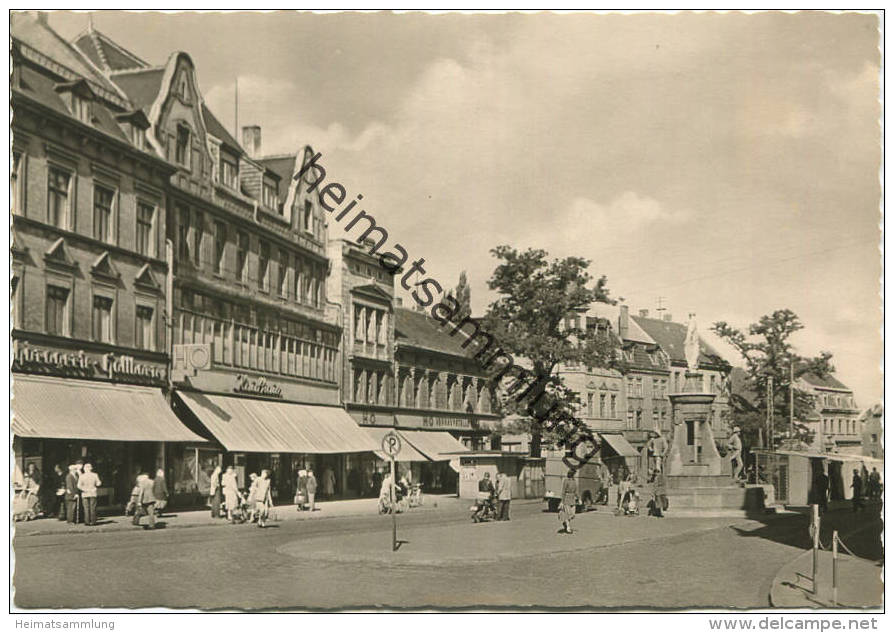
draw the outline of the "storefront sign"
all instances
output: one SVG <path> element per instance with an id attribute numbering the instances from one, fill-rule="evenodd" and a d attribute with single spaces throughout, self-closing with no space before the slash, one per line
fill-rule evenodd
<path id="1" fill-rule="evenodd" d="M 16 348 L 13 359 L 13 370 L 38 374 L 111 380 L 118 382 L 163 383 L 165 379 L 165 365 L 137 361 L 133 356 L 110 353 L 99 354 L 82 351 L 64 351 L 35 347 L 27 343 L 21 343 Z"/>
<path id="2" fill-rule="evenodd" d="M 283 398 L 282 388 L 278 385 L 267 381 L 265 377 L 261 376 L 256 378 L 243 374 L 238 374 L 235 383 L 233 390 L 238 393 L 243 393 L 268 397 Z"/>
<path id="3" fill-rule="evenodd" d="M 422 427 L 429 429 L 472 430 L 473 426 L 472 421 L 467 418 L 460 418 L 436 416 L 422 416 Z"/>

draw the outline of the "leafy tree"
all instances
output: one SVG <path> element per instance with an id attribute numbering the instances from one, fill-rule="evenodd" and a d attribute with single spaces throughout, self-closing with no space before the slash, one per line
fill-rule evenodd
<path id="1" fill-rule="evenodd" d="M 716 322 L 710 329 L 735 348 L 745 362 L 746 388 L 755 394 L 755 405 L 761 416 L 748 415 L 746 411 L 737 416 L 737 421 L 744 422 L 751 433 L 755 433 L 754 427 L 766 420 L 768 384 L 771 377 L 773 384 L 774 437 L 789 436 L 789 411 L 790 364 L 794 363 L 793 375 L 795 384 L 802 375 L 813 374 L 822 377 L 834 372 L 831 352 L 822 352 L 817 357 L 805 357 L 797 354 L 790 342 L 790 336 L 804 327 L 795 313 L 787 309 L 782 309 L 761 317 L 759 321 L 750 325 L 746 333 L 723 322 Z M 795 440 L 810 444 L 813 435 L 806 426 L 799 423 L 816 410 L 812 394 L 794 387 Z"/>
<path id="2" fill-rule="evenodd" d="M 504 412 L 509 413 L 524 411 L 533 418 L 531 429 L 531 456 L 539 456 L 544 431 L 549 432 L 558 443 L 565 443 L 582 423 L 575 417 L 578 395 L 563 384 L 556 371 L 561 364 L 575 363 L 591 366 L 608 366 L 612 361 L 612 345 L 608 338 L 587 327 L 583 314 L 594 301 L 610 302 L 605 276 L 594 281 L 588 270 L 591 261 L 578 257 L 548 260 L 548 252 L 540 249 L 529 249 L 522 252 L 505 245 L 490 250 L 499 262 L 487 285 L 498 294 L 482 320 L 486 328 L 499 342 L 501 347 L 529 370 L 537 388 L 513 386 L 509 377 L 504 382 Z M 568 318 L 580 315 L 576 323 Z"/>
<path id="3" fill-rule="evenodd" d="M 455 298 L 457 299 L 459 306 L 458 314 L 467 315 L 471 314 L 471 291 L 466 272 L 464 269 L 460 274 L 458 282 L 455 291 Z"/>

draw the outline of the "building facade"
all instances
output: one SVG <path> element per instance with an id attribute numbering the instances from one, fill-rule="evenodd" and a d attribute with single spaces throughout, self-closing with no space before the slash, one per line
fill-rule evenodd
<path id="1" fill-rule="evenodd" d="M 812 395 L 814 402 L 814 410 L 808 419 L 799 421 L 813 432 L 814 445 L 824 452 L 862 454 L 862 432 L 860 414 L 851 390 L 832 375 L 821 377 L 808 372 L 795 380 L 796 387 Z"/>
<path id="2" fill-rule="evenodd" d="M 147 119 L 146 144 L 176 168 L 167 183 L 165 235 L 173 250 L 169 321 L 174 409 L 185 425 L 207 439 L 205 443 L 170 448 L 167 457 L 173 494 L 198 499 L 208 494 L 214 466 L 234 466 L 242 486 L 248 473 L 267 468 L 272 474 L 274 498 L 292 498 L 299 468 L 314 468 L 321 483 L 319 496 L 327 498 L 345 494 L 345 455 L 371 450 L 371 441 L 339 406 L 339 380 L 341 323 L 326 296 L 326 229 L 318 199 L 307 195 L 296 177 L 310 148 L 299 147 L 294 156 L 262 156 L 260 127 L 242 128 L 242 144 L 232 136 L 207 106 L 197 84 L 195 64 L 186 52 L 173 52 L 163 65 L 150 65 L 92 28 L 74 43 Z"/>
<path id="3" fill-rule="evenodd" d="M 13 136 L 11 181 L 12 251 L 13 434 L 17 467 L 33 463 L 48 476 L 57 463 L 64 469 L 76 459 L 90 460 L 104 476 L 100 504 L 114 504 L 127 499 L 135 474 L 166 467 L 165 450 L 203 439 L 182 426 L 169 409 L 168 339 L 164 315 L 168 313 L 170 269 L 165 255 L 167 180 L 176 170 L 146 142 L 147 119 L 97 68 L 51 30 L 44 15 L 11 15 Z"/>

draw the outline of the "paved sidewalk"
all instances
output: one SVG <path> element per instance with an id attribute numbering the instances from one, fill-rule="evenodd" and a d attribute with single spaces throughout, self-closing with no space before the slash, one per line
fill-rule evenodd
<path id="1" fill-rule="evenodd" d="M 770 603 L 776 608 L 870 608 L 882 606 L 883 584 L 882 578 L 883 566 L 878 533 L 881 528 L 879 521 L 862 524 L 866 515 L 852 515 L 847 506 L 841 505 L 836 517 L 831 512 L 825 516 L 837 523 L 836 528 L 841 530 L 841 540 L 859 556 L 850 555 L 844 548 L 839 548 L 837 601 L 833 601 L 833 565 L 830 529 L 825 527 L 821 532 L 822 549 L 818 553 L 817 584 L 815 592 L 812 585 L 813 551 L 808 549 L 782 567 L 773 580 L 770 595 Z M 877 506 L 871 506 L 868 512 L 877 512 Z"/>
<path id="2" fill-rule="evenodd" d="M 378 498 L 373 498 L 354 499 L 317 502 L 315 512 L 305 511 L 299 512 L 296 505 L 283 505 L 274 507 L 273 521 L 293 521 L 316 520 L 339 517 L 370 515 L 374 516 L 378 514 Z M 131 523 L 132 517 L 116 515 L 114 516 L 100 516 L 96 526 L 90 527 L 80 524 L 74 525 L 52 518 L 43 518 L 31 521 L 20 521 L 13 524 L 17 537 L 65 533 L 87 533 L 132 530 L 136 529 Z M 210 509 L 180 511 L 172 509 L 156 519 L 157 524 L 164 524 L 165 529 L 224 525 L 230 525 L 225 519 L 215 519 L 210 516 Z M 424 512 L 447 512 L 454 513 L 467 510 L 470 502 L 452 495 L 426 495 L 422 506 L 413 508 L 408 512 L 413 514 Z M 518 504 L 529 503 L 539 503 L 539 500 L 519 500 Z M 147 519 L 143 516 L 140 524 L 147 525 Z"/>
<path id="3" fill-rule="evenodd" d="M 832 553 L 825 551 L 819 551 L 817 593 L 811 592 L 812 551 L 807 551 L 782 568 L 774 579 L 770 597 L 771 604 L 777 608 L 789 609 L 810 607 L 841 608 L 869 608 L 882 606 L 883 583 L 881 577 L 883 570 L 882 564 L 842 554 L 839 559 L 837 604 L 832 601 Z"/>

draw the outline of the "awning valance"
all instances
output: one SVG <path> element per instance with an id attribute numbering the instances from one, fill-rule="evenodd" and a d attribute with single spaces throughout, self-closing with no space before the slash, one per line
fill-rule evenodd
<path id="1" fill-rule="evenodd" d="M 115 441 L 139 441 L 204 442 L 208 440 L 193 433 L 180 422 L 165 400 L 160 390 L 156 388 L 80 380 L 13 374 L 12 429 L 14 435 L 22 437 L 54 438 Z"/>
<path id="2" fill-rule="evenodd" d="M 428 462 L 429 460 L 425 455 L 419 452 L 405 436 L 406 431 L 399 431 L 390 427 L 363 427 L 366 432 L 375 439 L 378 448 L 375 452 L 380 459 L 386 460 L 390 459 L 381 451 L 382 440 L 385 435 L 390 432 L 396 432 L 402 441 L 400 451 L 395 457 L 395 461 L 402 462 Z"/>
<path id="3" fill-rule="evenodd" d="M 433 461 L 448 461 L 456 458 L 455 453 L 469 451 L 466 447 L 449 433 L 442 431 L 417 431 L 401 430 L 400 433 L 419 451 Z M 441 455 L 445 453 L 453 453 L 453 455 Z"/>
<path id="4" fill-rule="evenodd" d="M 373 451 L 379 446 L 342 408 L 272 401 L 183 391 L 176 391 L 177 395 L 202 423 L 227 450 L 237 452 L 271 452 L 329 454 Z"/>
<path id="5" fill-rule="evenodd" d="M 608 444 L 615 453 L 622 457 L 638 457 L 639 453 L 637 451 L 626 439 L 623 435 L 617 434 L 601 434 L 601 438 Z"/>

